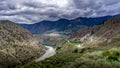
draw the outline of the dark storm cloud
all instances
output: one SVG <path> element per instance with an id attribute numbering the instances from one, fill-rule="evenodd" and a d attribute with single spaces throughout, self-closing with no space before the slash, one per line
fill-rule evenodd
<path id="1" fill-rule="evenodd" d="M 56 20 L 62 18 L 70 19 L 78 17 L 97 17 L 101 16 L 110 15 L 119 14 L 120 12 L 120 1 L 118 0 L 0 0 L 0 20 L 7 19 L 11 20 L 15 22 L 22 23 L 33 23 L 38 22 L 44 20 Z"/>

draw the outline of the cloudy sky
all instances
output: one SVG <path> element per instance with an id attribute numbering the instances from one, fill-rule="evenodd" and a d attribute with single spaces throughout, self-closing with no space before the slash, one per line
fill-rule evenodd
<path id="1" fill-rule="evenodd" d="M 120 0 L 0 0 L 0 20 L 6 20 L 6 19 L 19 23 L 34 23 L 45 20 L 53 20 L 53 21 L 61 18 L 70 19 L 76 18 L 79 17 L 98 17 L 102 16 L 111 15 L 119 14 L 120 12 Z"/>

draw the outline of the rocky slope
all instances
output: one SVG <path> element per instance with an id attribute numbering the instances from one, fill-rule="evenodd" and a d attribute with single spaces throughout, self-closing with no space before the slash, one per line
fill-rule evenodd
<path id="1" fill-rule="evenodd" d="M 21 27 L 20 27 L 16 24 L 10 21 L 6 20 L 2 21 L 0 21 L 0 67 L 4 68 L 5 66 L 5 68 L 8 67 L 12 67 L 23 64 L 24 63 L 30 60 L 39 55 L 40 55 L 41 51 L 41 46 L 40 46 L 38 41 L 33 37 L 31 33 Z"/>

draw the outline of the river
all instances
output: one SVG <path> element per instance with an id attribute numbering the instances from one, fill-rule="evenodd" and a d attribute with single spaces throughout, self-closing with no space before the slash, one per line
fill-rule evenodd
<path id="1" fill-rule="evenodd" d="M 55 49 L 53 47 L 49 46 L 45 46 L 46 48 L 45 53 L 41 56 L 35 60 L 37 62 L 42 60 L 46 60 L 45 59 L 55 55 L 56 53 Z"/>

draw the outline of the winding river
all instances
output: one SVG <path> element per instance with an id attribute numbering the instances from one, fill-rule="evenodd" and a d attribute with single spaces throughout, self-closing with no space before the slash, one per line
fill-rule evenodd
<path id="1" fill-rule="evenodd" d="M 34 61 L 36 61 L 37 62 L 42 60 L 46 60 L 45 59 L 55 55 L 56 53 L 55 49 L 53 47 L 49 46 L 44 46 L 47 48 L 44 54 Z"/>

